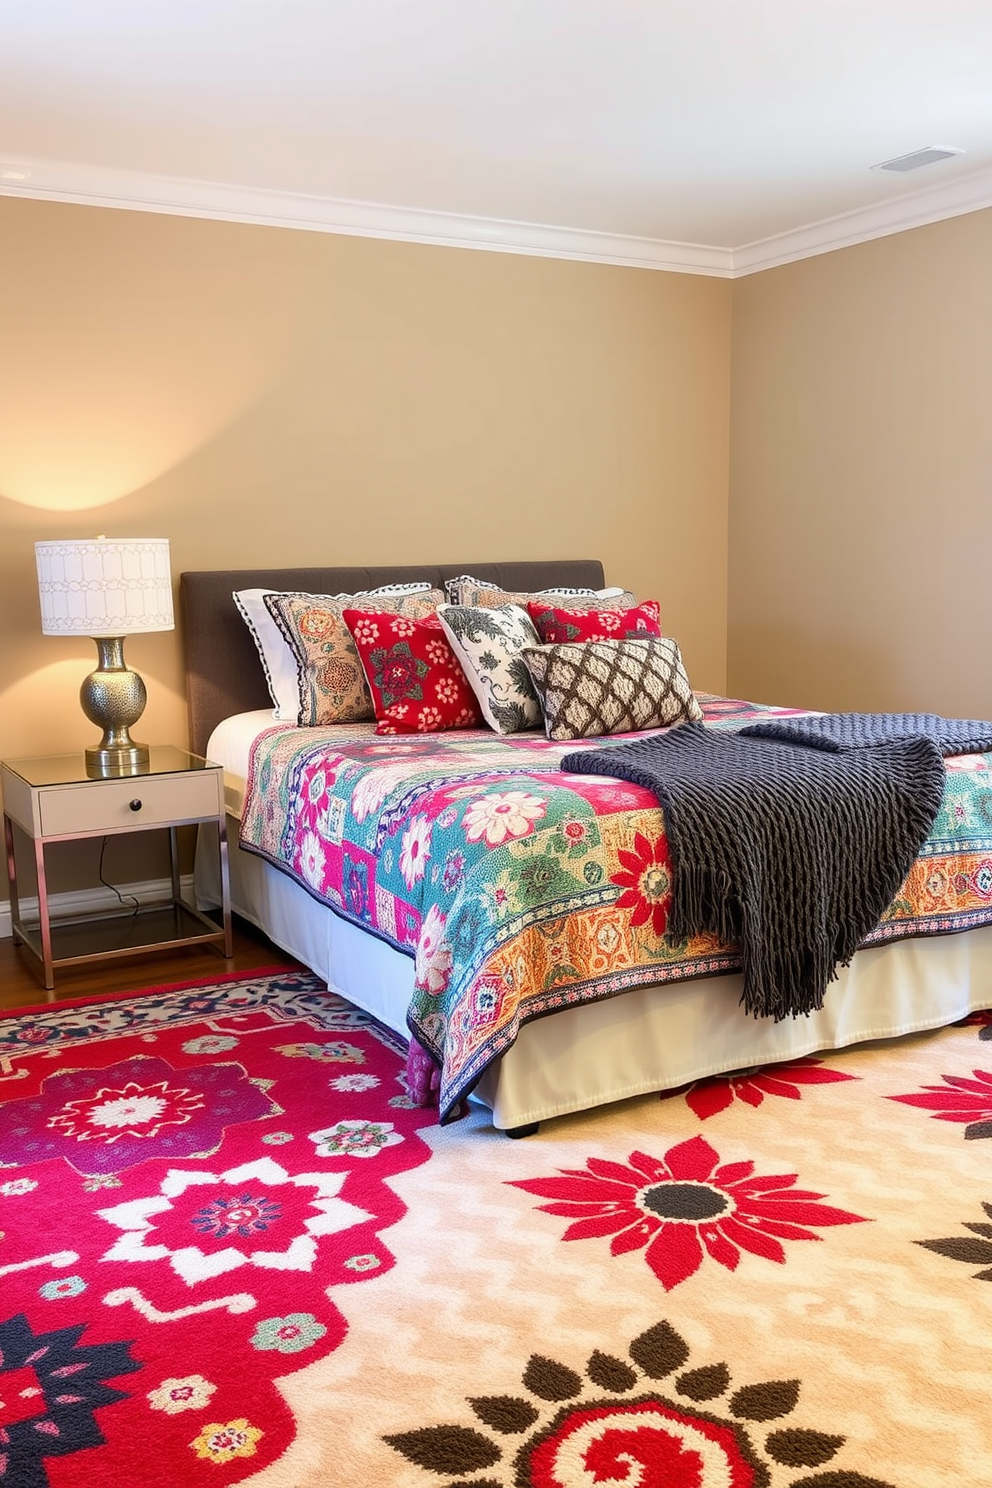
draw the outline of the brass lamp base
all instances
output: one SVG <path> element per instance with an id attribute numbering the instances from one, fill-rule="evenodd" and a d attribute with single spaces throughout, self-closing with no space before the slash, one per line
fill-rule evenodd
<path id="1" fill-rule="evenodd" d="M 123 654 L 123 637 L 95 637 L 100 666 L 85 678 L 80 689 L 81 706 L 87 718 L 104 730 L 100 743 L 85 750 L 87 776 L 101 778 L 136 774 L 149 765 L 149 746 L 133 741 L 128 730 L 140 717 L 145 707 L 147 693 L 141 677 L 126 666 Z"/>
<path id="2" fill-rule="evenodd" d="M 103 778 L 124 777 L 137 774 L 148 767 L 150 758 L 149 747 L 132 741 L 128 747 L 111 747 L 95 746 L 85 749 L 86 771 L 89 778 Z"/>

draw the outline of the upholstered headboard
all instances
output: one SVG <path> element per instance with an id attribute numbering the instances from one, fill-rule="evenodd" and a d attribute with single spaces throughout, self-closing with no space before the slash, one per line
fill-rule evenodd
<path id="1" fill-rule="evenodd" d="M 422 579 L 441 589 L 445 580 L 467 573 L 514 591 L 534 590 L 555 585 L 600 588 L 605 582 L 600 561 L 580 559 L 494 563 L 274 569 L 186 572 L 180 578 L 181 623 L 185 665 L 190 750 L 202 755 L 214 727 L 227 716 L 267 706 L 271 702 L 262 667 L 252 639 L 231 596 L 235 590 L 259 588 L 329 594 L 352 593 L 384 584 Z"/>

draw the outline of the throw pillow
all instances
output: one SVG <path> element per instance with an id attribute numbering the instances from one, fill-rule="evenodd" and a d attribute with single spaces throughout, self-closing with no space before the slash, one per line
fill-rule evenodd
<path id="1" fill-rule="evenodd" d="M 436 615 L 418 619 L 392 612 L 346 609 L 343 614 L 362 663 L 374 702 L 377 734 L 402 734 L 432 732 L 476 726 L 482 721 L 476 699 Z"/>
<path id="2" fill-rule="evenodd" d="M 365 720 L 375 716 L 373 702 L 366 681 L 359 653 L 343 617 L 345 610 L 362 602 L 356 595 L 326 596 L 269 593 L 265 596 L 264 605 L 286 641 L 296 663 L 297 711 L 293 721 L 302 726 L 319 726 Z M 374 600 L 377 610 L 386 613 L 419 618 L 432 613 L 443 598 L 441 591 L 429 589 L 405 594 L 377 594 Z"/>
<path id="3" fill-rule="evenodd" d="M 470 605 L 474 602 L 462 594 L 471 590 L 482 589 L 489 591 L 497 591 L 507 596 L 505 602 L 510 603 L 509 593 L 490 581 L 478 579 L 470 575 L 462 575 L 455 578 L 446 580 L 444 586 L 450 603 L 462 605 Z M 541 590 L 542 594 L 612 598 L 620 595 L 623 591 L 618 588 L 595 590 L 587 588 L 554 585 Z"/>
<path id="4" fill-rule="evenodd" d="M 527 608 L 542 643 L 564 643 L 661 636 L 658 601 L 650 600 L 629 609 L 615 608 L 584 610 L 570 607 L 558 607 L 545 600 L 530 601 Z"/>
<path id="5" fill-rule="evenodd" d="M 547 738 L 562 741 L 669 726 L 682 721 L 702 719 L 702 711 L 693 694 L 683 666 L 678 644 L 669 637 L 553 645 L 523 650 L 523 656 L 544 709 Z"/>
<path id="6" fill-rule="evenodd" d="M 497 609 L 441 605 L 436 613 L 476 698 L 484 719 L 498 734 L 509 734 L 540 726 L 542 718 L 541 708 L 525 663 L 520 654 L 525 647 L 538 645 L 539 637 L 532 622 L 523 609 L 508 604 Z"/>
<path id="7" fill-rule="evenodd" d="M 232 597 L 252 637 L 260 658 L 274 708 L 274 719 L 296 724 L 300 708 L 297 657 L 265 604 L 266 595 L 287 592 L 256 588 L 232 592 Z M 368 591 L 359 591 L 357 595 L 320 596 L 296 594 L 298 598 L 349 600 L 366 595 L 420 593 L 431 590 L 429 581 L 384 586 Z"/>
<path id="8" fill-rule="evenodd" d="M 525 608 L 530 601 L 546 598 L 567 598 L 570 607 L 589 609 L 629 607 L 637 603 L 632 592 L 617 589 L 566 593 L 560 590 L 517 592 L 504 590 L 494 585 L 469 579 L 448 581 L 446 585 L 450 601 L 462 606 L 496 608 L 511 604 Z"/>

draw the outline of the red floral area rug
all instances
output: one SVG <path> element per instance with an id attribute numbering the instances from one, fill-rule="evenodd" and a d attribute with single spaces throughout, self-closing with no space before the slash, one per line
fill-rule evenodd
<path id="1" fill-rule="evenodd" d="M 349 1297 L 395 1265 L 388 1234 L 405 1209 L 392 1183 L 398 1173 L 431 1157 L 417 1130 L 434 1117 L 414 1108 L 403 1087 L 403 1045 L 307 973 L 284 971 L 0 1019 L 0 1485 L 4 1488 L 153 1488 L 239 1482 L 278 1461 L 297 1435 L 297 1424 L 278 1383 L 282 1376 L 339 1348 L 348 1333 Z"/>
<path id="2" fill-rule="evenodd" d="M 0 1488 L 124 1488 L 256 1482 L 258 1488 L 921 1488 L 986 1488 L 992 1457 L 992 1017 L 983 1014 L 956 1028 L 736 1075 L 550 1123 L 524 1142 L 495 1133 L 483 1111 L 443 1129 L 410 1104 L 394 1039 L 306 974 L 281 973 L 6 1019 L 0 1033 Z"/>

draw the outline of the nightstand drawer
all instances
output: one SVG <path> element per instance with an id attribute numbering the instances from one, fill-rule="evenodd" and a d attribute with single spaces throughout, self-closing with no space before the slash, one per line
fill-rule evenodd
<path id="1" fill-rule="evenodd" d="M 118 831 L 130 827 L 137 829 L 156 824 L 165 825 L 178 821 L 200 819 L 218 815 L 220 810 L 218 779 L 219 772 L 211 770 L 174 776 L 137 776 L 120 780 L 103 780 L 39 791 L 41 835 L 47 837 Z"/>

